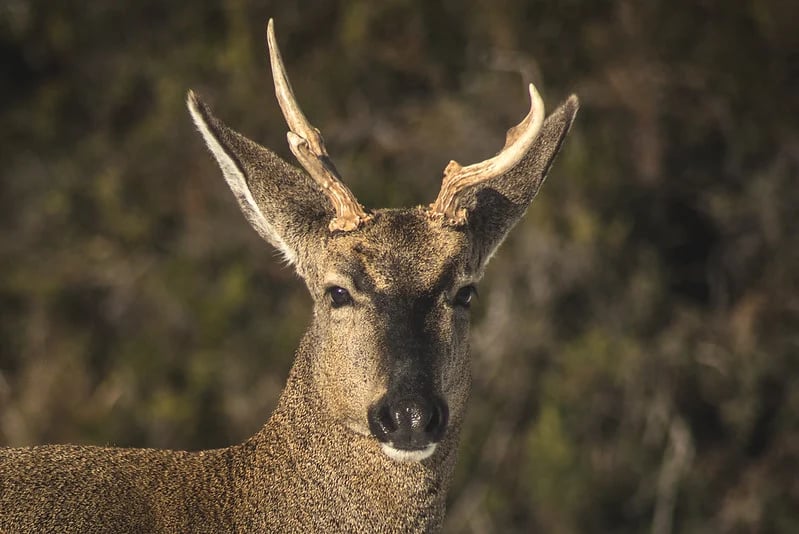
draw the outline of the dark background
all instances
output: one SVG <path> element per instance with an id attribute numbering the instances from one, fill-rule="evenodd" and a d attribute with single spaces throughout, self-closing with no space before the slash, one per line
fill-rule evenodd
<path id="1" fill-rule="evenodd" d="M 294 2 L 144 0 L 136 2 L 1 0 L 0 19 L 0 445 L 67 442 L 195 449 L 228 445 L 254 433 L 269 416 L 310 313 L 310 301 L 300 281 L 248 227 L 184 109 L 185 91 L 196 88 L 227 123 L 289 159 L 284 124 L 274 100 L 265 48 L 265 20 L 276 17 L 278 38 L 300 102 L 314 124 L 322 129 L 334 161 L 362 202 L 371 207 L 414 205 L 433 201 L 448 159 L 469 163 L 491 156 L 527 109 L 524 82 L 535 81 L 550 109 L 575 91 L 583 104 L 569 139 L 535 205 L 493 261 L 474 311 L 473 347 L 475 384 L 449 509 L 448 532 L 646 533 L 799 533 L 799 187 L 799 40 L 797 3 L 786 1 L 523 1 L 519 0 Z"/>

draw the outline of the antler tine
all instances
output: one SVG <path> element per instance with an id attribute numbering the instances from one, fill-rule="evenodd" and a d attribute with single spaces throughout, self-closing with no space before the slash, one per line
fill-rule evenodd
<path id="1" fill-rule="evenodd" d="M 274 29 L 274 21 L 270 18 L 267 29 L 267 38 L 272 72 L 277 100 L 290 130 L 287 134 L 290 148 L 301 164 L 322 189 L 335 208 L 336 215 L 329 223 L 329 230 L 351 231 L 358 228 L 360 224 L 372 218 L 342 181 L 338 172 L 328 156 L 320 131 L 310 124 L 297 103 L 293 90 L 288 78 L 276 40 Z"/>
<path id="2" fill-rule="evenodd" d="M 487 160 L 464 167 L 455 161 L 450 161 L 445 169 L 441 189 L 436 200 L 430 207 L 430 212 L 434 215 L 443 217 L 446 223 L 456 226 L 464 224 L 466 220 L 465 210 L 458 205 L 458 198 L 461 192 L 473 186 L 501 175 L 505 173 L 518 163 L 527 152 L 538 134 L 543 122 L 545 114 L 543 101 L 532 82 L 529 87 L 531 103 L 530 111 L 520 123 L 508 130 L 504 147 L 497 155 Z"/>

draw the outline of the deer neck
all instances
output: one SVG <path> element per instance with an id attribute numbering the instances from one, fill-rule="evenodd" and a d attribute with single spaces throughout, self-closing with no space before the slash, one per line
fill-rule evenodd
<path id="1" fill-rule="evenodd" d="M 312 380 L 310 362 L 318 343 L 309 331 L 300 343 L 294 364 L 277 408 L 263 429 L 241 446 L 250 451 L 248 472 L 249 490 L 256 501 L 272 503 L 267 508 L 281 508 L 280 501 L 284 501 L 299 531 L 308 527 L 339 530 L 346 524 L 360 531 L 403 532 L 426 532 L 438 530 L 443 519 L 446 496 L 456 458 L 459 426 L 454 423 L 432 457 L 420 462 L 397 462 L 387 457 L 373 438 L 359 435 L 328 415 Z M 268 512 L 264 518 L 266 526 L 287 518 L 270 517 Z M 318 503 L 314 506 L 304 506 L 303 501 Z M 320 501 L 330 504 L 320 511 Z M 280 488 L 280 494 L 275 493 L 272 488 Z"/>

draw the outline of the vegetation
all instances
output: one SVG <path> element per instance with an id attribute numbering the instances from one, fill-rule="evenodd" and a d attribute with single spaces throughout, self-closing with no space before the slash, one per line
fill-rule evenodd
<path id="1" fill-rule="evenodd" d="M 449 532 L 644 533 L 799 532 L 799 389 L 792 387 L 799 374 L 799 130 L 797 4 L 775 0 L 603 2 L 505 0 L 348 2 L 187 2 L 145 0 L 134 3 L 10 0 L 0 4 L 0 122 L 0 444 L 67 442 L 195 449 L 228 445 L 253 433 L 271 413 L 311 306 L 298 280 L 246 224 L 184 110 L 185 91 L 193 86 L 229 124 L 289 158 L 284 124 L 273 98 L 264 41 L 266 19 L 273 16 L 295 90 L 349 185 L 367 206 L 398 206 L 432 202 L 448 159 L 469 163 L 491 155 L 526 109 L 524 82 L 534 80 L 551 108 L 573 91 L 583 105 L 569 140 L 534 207 L 493 261 L 474 312 L 474 388 L 448 520 Z"/>

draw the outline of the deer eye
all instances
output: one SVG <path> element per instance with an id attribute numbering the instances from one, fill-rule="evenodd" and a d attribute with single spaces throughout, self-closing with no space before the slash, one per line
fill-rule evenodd
<path id="1" fill-rule="evenodd" d="M 331 286 L 326 291 L 329 296 L 331 303 L 334 308 L 338 308 L 347 305 L 352 304 L 352 298 L 349 292 L 345 289 L 341 287 L 337 286 Z"/>
<path id="2" fill-rule="evenodd" d="M 474 297 L 477 293 L 475 286 L 471 285 L 467 285 L 459 289 L 455 295 L 453 302 L 454 305 L 466 308 L 470 307 L 470 305 Z"/>

